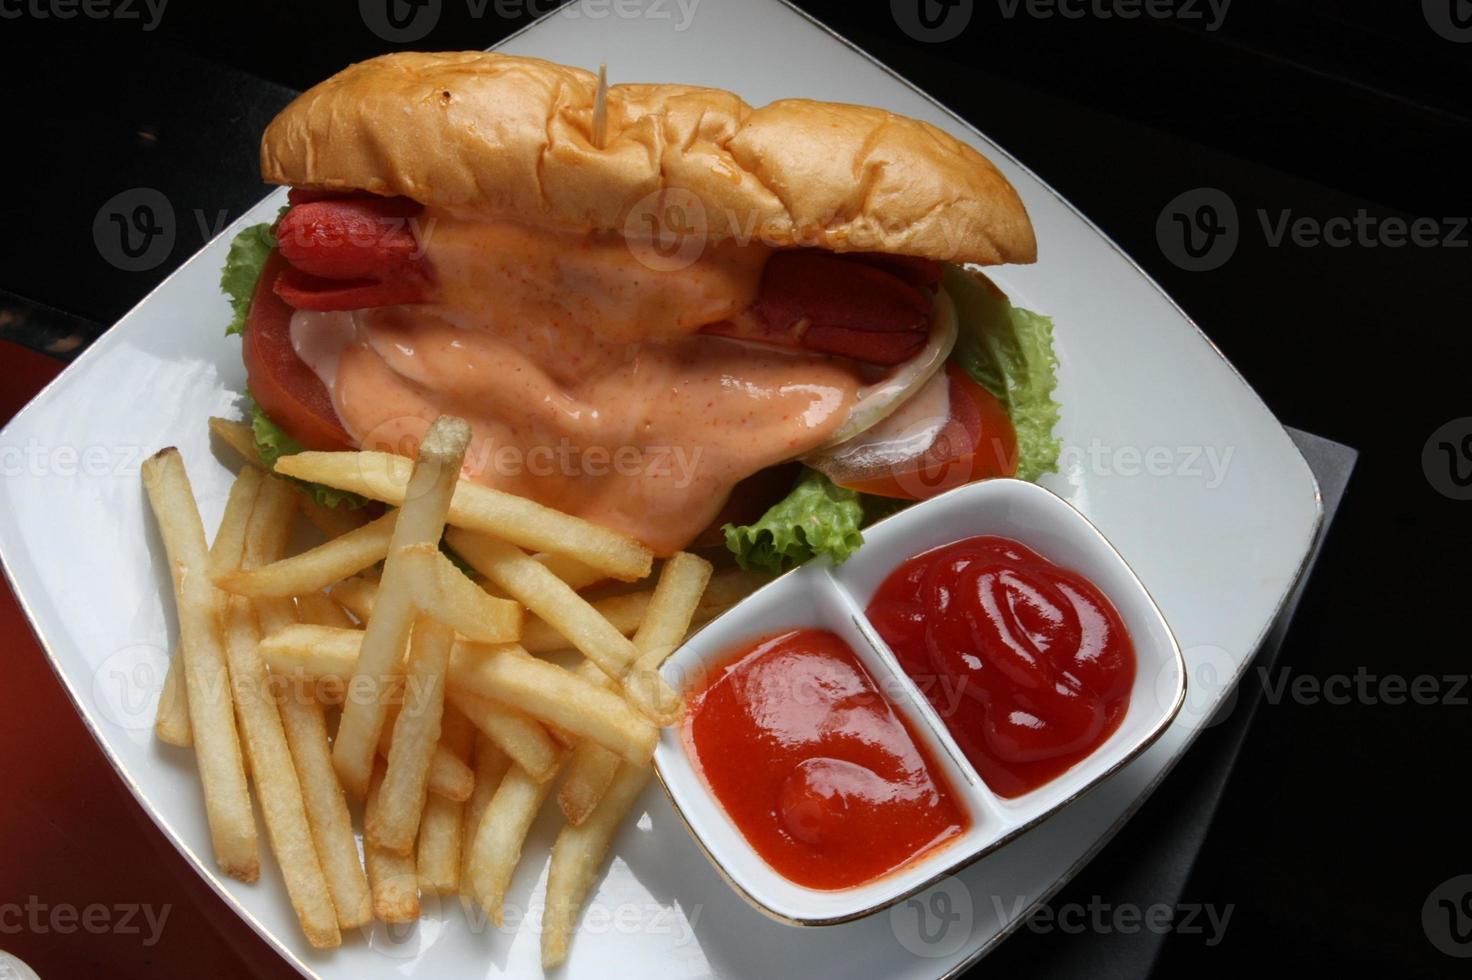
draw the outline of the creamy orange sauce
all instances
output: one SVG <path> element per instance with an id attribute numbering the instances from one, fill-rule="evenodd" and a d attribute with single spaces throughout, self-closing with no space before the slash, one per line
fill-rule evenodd
<path id="1" fill-rule="evenodd" d="M 469 419 L 475 436 L 464 467 L 467 477 L 632 534 L 663 555 L 685 546 L 717 515 L 737 480 L 825 443 L 845 419 L 862 382 L 857 368 L 822 357 L 694 334 L 699 327 L 738 313 L 753 302 L 767 250 L 759 246 L 709 246 L 687 268 L 657 272 L 619 236 L 594 237 L 426 214 L 420 232 L 436 277 L 439 302 L 335 314 L 298 312 L 292 320 L 293 344 L 329 387 L 340 419 L 363 447 L 411 453 L 431 420 L 446 412 Z"/>

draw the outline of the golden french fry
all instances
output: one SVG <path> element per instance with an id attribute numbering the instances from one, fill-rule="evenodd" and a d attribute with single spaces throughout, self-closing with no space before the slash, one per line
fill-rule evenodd
<path id="1" fill-rule="evenodd" d="M 649 574 L 653 555 L 645 546 L 622 534 L 523 498 L 461 480 L 450 505 L 449 524 L 490 534 L 527 549 L 568 555 L 611 576 L 633 582 Z M 404 499 L 413 465 L 409 459 L 391 454 L 370 452 L 347 453 L 308 452 L 280 458 L 276 471 L 398 505 Z"/>
<path id="2" fill-rule="evenodd" d="M 378 846 L 398 854 L 408 854 L 413 846 L 425 803 L 430 762 L 439 740 L 444 704 L 445 674 L 454 637 L 451 629 L 423 614 L 415 620 L 403 687 L 405 697 L 394 724 L 386 771 L 372 821 L 365 821 L 365 836 Z"/>
<path id="3" fill-rule="evenodd" d="M 354 576 L 337 583 L 328 590 L 330 597 L 350 612 L 361 622 L 366 623 L 371 614 L 373 602 L 377 594 L 378 584 L 376 580 L 361 576 Z"/>
<path id="4" fill-rule="evenodd" d="M 332 765 L 324 711 L 307 690 L 293 684 L 282 691 L 278 702 L 288 743 L 301 785 L 309 823 L 338 918 L 339 929 L 345 930 L 362 926 L 372 919 L 371 897 L 358 851 L 347 801 Z"/>
<path id="5" fill-rule="evenodd" d="M 575 590 L 579 591 L 609 578 L 607 573 L 570 555 L 547 552 L 541 552 L 534 555 L 535 559 L 541 563 Z"/>
<path id="6" fill-rule="evenodd" d="M 417 871 L 421 894 L 455 894 L 460 889 L 461 859 L 464 814 L 469 801 L 462 803 L 431 795 L 427 798 L 420 820 L 417 847 Z M 475 730 L 464 716 L 452 707 L 447 707 L 442 727 L 441 747 L 463 761 L 468 761 Z"/>
<path id="7" fill-rule="evenodd" d="M 187 687 L 184 680 L 181 654 L 176 644 L 167 669 L 157 709 L 155 724 L 155 735 L 160 741 L 180 747 L 187 747 L 193 744 L 188 712 Z"/>
<path id="8" fill-rule="evenodd" d="M 507 599 L 493 597 L 465 576 L 440 550 L 437 544 L 424 543 L 401 550 L 397 555 L 417 607 L 424 612 L 466 638 L 482 642 L 508 642 L 517 639 L 521 631 L 523 611 L 519 604 Z"/>
<path id="9" fill-rule="evenodd" d="M 290 900 L 311 946 L 332 949 L 342 943 L 337 916 L 308 821 L 303 796 L 265 666 L 259 652 L 259 625 L 248 598 L 230 597 L 225 614 L 226 650 L 237 715 L 266 825 L 268 839 L 282 870 Z M 258 551 L 267 557 L 285 543 L 276 525 L 288 523 L 296 508 L 293 492 L 278 480 L 267 479 L 261 483 L 245 537 L 245 555 Z M 220 568 L 242 561 L 238 540 L 233 554 L 224 548 L 215 555 Z"/>
<path id="10" fill-rule="evenodd" d="M 474 756 L 475 786 L 471 796 L 465 805 L 460 878 L 462 893 L 471 898 L 475 897 L 472 889 L 470 868 L 474 841 L 484 813 L 491 799 L 511 765 L 511 759 L 498 745 L 482 732 L 477 732 L 475 736 Z"/>
<path id="11" fill-rule="evenodd" d="M 638 652 L 631 641 L 597 612 L 592 605 L 540 563 L 509 543 L 454 527 L 446 536 L 447 543 L 470 565 L 561 633 L 585 656 L 623 686 L 627 697 L 642 711 L 660 725 L 677 722 L 684 711 L 683 698 L 657 675 L 633 667 Z"/>
<path id="12" fill-rule="evenodd" d="M 167 553 L 177 606 L 191 729 L 216 859 L 223 872 L 247 882 L 259 878 L 258 841 L 236 725 L 221 628 L 224 598 L 209 581 L 209 556 L 195 498 L 178 451 L 171 446 L 147 460 L 142 467 L 143 482 Z M 249 481 L 261 479 L 259 472 L 248 467 L 236 481 L 248 481 L 240 491 L 254 493 Z"/>
<path id="13" fill-rule="evenodd" d="M 542 959 L 544 971 L 564 962 L 580 908 L 599 874 L 614 836 L 649 779 L 650 771 L 624 764 L 619 769 L 603 798 L 589 817 L 577 826 L 568 825 L 562 829 L 553 847 L 548 875 L 542 937 Z"/>
<path id="14" fill-rule="evenodd" d="M 652 590 L 643 590 L 594 600 L 591 604 L 593 609 L 623 635 L 631 636 L 637 629 L 652 595 Z M 573 645 L 552 626 L 539 617 L 528 617 L 523 627 L 522 635 L 518 641 L 529 653 L 540 654 L 568 649 Z"/>
<path id="15" fill-rule="evenodd" d="M 364 845 L 365 862 L 372 895 L 373 913 L 377 919 L 390 923 L 407 923 L 416 921 L 420 916 L 420 903 L 414 854 L 400 855 L 365 840 Z M 383 768 L 375 765 L 367 795 L 364 821 L 373 820 L 383 777 Z"/>
<path id="16" fill-rule="evenodd" d="M 647 765 L 658 737 L 656 727 L 614 692 L 592 684 L 568 670 L 533 657 L 514 644 L 493 646 L 456 642 L 449 673 L 451 688 L 513 705 L 546 722 L 601 744 L 637 765 Z"/>
<path id="17" fill-rule="evenodd" d="M 300 621 L 315 625 L 343 628 L 355 628 L 356 624 L 345 609 L 321 592 L 313 592 L 295 597 Z"/>
<path id="18" fill-rule="evenodd" d="M 653 670 L 682 642 L 712 578 L 712 566 L 705 560 L 687 553 L 679 553 L 665 563 L 642 623 L 635 634 L 634 643 L 639 652 L 638 667 Z M 621 760 L 601 745 L 584 741 L 573 750 L 558 797 L 559 805 L 570 824 L 577 826 L 592 812 L 612 782 Z M 585 663 L 579 670 L 580 675 L 596 681 L 597 667 Z"/>
<path id="19" fill-rule="evenodd" d="M 466 421 L 444 415 L 432 423 L 421 444 L 417 463 L 402 462 L 413 471 L 405 473 L 404 490 L 373 612 L 367 621 L 353 683 L 364 682 L 363 695 L 346 700 L 333 747 L 335 765 L 348 793 L 359 798 L 366 792 L 375 750 L 384 721 L 381 685 L 398 672 L 415 611 L 410 586 L 394 553 L 407 546 L 423 542 L 438 544 L 471 432 Z M 288 456 L 277 462 L 279 466 L 301 456 Z"/>
<path id="20" fill-rule="evenodd" d="M 214 583 L 224 591 L 239 595 L 283 597 L 314 593 L 385 560 L 398 512 L 391 512 L 374 521 L 300 554 L 256 568 L 220 573 Z"/>
<path id="21" fill-rule="evenodd" d="M 590 738 L 638 765 L 647 764 L 657 740 L 657 728 L 613 691 L 599 687 L 560 666 L 532 657 L 514 643 L 493 646 L 457 641 L 451 654 L 448 695 L 459 708 L 458 695 L 469 694 L 512 706 L 544 722 L 558 726 L 579 737 Z M 358 659 L 365 631 L 297 625 L 273 632 L 262 641 L 262 651 L 273 670 L 314 680 L 348 676 Z"/>
<path id="22" fill-rule="evenodd" d="M 533 820 L 549 793 L 553 780 L 536 780 L 513 764 L 504 776 L 483 813 L 473 842 L 470 865 L 471 889 L 485 911 L 498 927 L 504 924 L 503 903 Z"/>
<path id="23" fill-rule="evenodd" d="M 210 417 L 208 424 L 211 433 L 218 437 L 247 462 L 257 466 L 264 466 L 255 445 L 254 433 L 249 423 L 216 417 Z"/>
<path id="24" fill-rule="evenodd" d="M 473 772 L 467 763 L 455 757 L 436 742 L 430 758 L 427 787 L 429 793 L 456 801 L 462 801 L 468 798 L 473 788 Z M 399 707 L 396 703 L 386 713 L 386 719 L 378 747 L 378 755 L 387 761 L 392 747 L 392 737 Z M 400 688 L 393 687 L 395 694 Z"/>
<path id="25" fill-rule="evenodd" d="M 524 712 L 492 700 L 451 689 L 446 693 L 452 704 L 466 716 L 474 726 L 526 772 L 538 780 L 549 779 L 554 775 L 564 751 L 539 721 Z"/>

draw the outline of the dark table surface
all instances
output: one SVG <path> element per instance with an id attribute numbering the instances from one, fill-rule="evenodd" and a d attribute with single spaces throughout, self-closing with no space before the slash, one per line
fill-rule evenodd
<path id="1" fill-rule="evenodd" d="M 1468 313 L 1472 298 L 1466 159 L 1472 144 L 1472 54 L 1464 0 L 1372 5 L 1310 0 L 1229 4 L 1219 22 L 1206 2 L 1165 4 L 1169 17 L 1119 18 L 1129 2 L 969 2 L 924 8 L 956 37 L 926 41 L 902 5 L 804 1 L 802 5 L 975 123 L 1070 199 L 1178 299 L 1285 422 L 1361 450 L 1359 466 L 1252 724 L 1238 744 L 1196 859 L 1178 886 L 1181 900 L 1232 912 L 1225 931 L 1169 935 L 1154 970 L 1164 976 L 1329 967 L 1421 976 L 1465 974 L 1465 964 L 1443 950 L 1472 954 L 1472 898 L 1458 932 L 1421 914 L 1433 890 L 1472 869 L 1463 802 L 1467 720 L 1465 601 L 1472 512 L 1449 467 L 1472 469 Z M 0 406 L 13 410 L 58 363 L 12 344 L 70 357 L 263 192 L 254 168 L 260 128 L 294 93 L 351 61 L 394 48 L 369 31 L 354 3 L 225 5 L 172 0 L 155 21 L 146 4 L 113 5 L 113 16 L 60 18 L 57 4 L 2 0 L 0 36 L 8 226 L 0 272 Z M 17 951 L 45 975 L 284 975 L 259 940 L 238 925 L 138 812 L 74 717 L 13 609 L 3 608 L 8 679 L 0 689 L 6 805 L 0 812 L 0 903 L 168 903 L 174 918 L 155 945 L 134 934 L 15 932 L 0 915 L 0 948 Z M 1191 791 L 1189 758 L 1146 811 L 1055 903 L 1139 894 L 1132 857 L 1174 831 Z M 1207 186 L 1224 191 L 1238 211 L 1236 250 L 1205 272 L 1182 267 L 1180 242 L 1156 237 L 1162 212 L 1182 195 Z M 132 271 L 93 231 L 113 196 L 140 186 L 160 190 L 174 210 L 172 247 Z M 1105 975 L 1138 976 L 1144 969 L 1096 932 L 1079 936 L 1023 932 L 977 970 L 1065 970 L 1065 946 Z M 527 20 L 536 3 L 481 7 L 446 1 L 437 25 L 416 48 L 486 47 Z M 1282 677 L 1318 684 L 1364 676 L 1343 702 L 1279 692 Z M 1434 704 L 1397 698 L 1385 684 L 1435 677 Z M 1347 245 L 1275 232 L 1285 215 L 1308 231 L 1347 229 Z M 1396 244 L 1395 220 L 1429 219 L 1427 244 Z"/>

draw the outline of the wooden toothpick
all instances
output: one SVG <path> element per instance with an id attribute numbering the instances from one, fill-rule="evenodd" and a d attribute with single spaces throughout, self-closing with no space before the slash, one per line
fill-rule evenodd
<path id="1" fill-rule="evenodd" d="M 607 126 L 607 62 L 600 64 L 599 73 L 599 82 L 595 97 L 592 125 L 592 140 L 595 148 L 602 150 L 605 146 Z"/>

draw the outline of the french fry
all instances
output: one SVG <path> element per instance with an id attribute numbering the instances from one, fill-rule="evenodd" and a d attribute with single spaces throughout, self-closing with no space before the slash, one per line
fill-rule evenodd
<path id="1" fill-rule="evenodd" d="M 347 802 L 331 763 L 330 747 L 323 709 L 306 689 L 291 687 L 281 693 L 279 701 L 283 725 L 303 794 L 304 802 L 320 862 L 329 887 L 341 931 L 366 925 L 372 917 L 371 896 L 356 844 Z"/>
<path id="2" fill-rule="evenodd" d="M 363 509 L 351 509 L 344 506 L 329 508 L 320 505 L 307 493 L 303 492 L 299 494 L 298 504 L 304 516 L 330 538 L 339 536 L 365 523 L 367 519 Z M 254 431 L 249 423 L 212 417 L 208 420 L 210 431 L 248 463 L 266 469 L 270 469 L 261 458 L 255 444 Z"/>
<path id="3" fill-rule="evenodd" d="M 364 840 L 365 863 L 372 896 L 373 913 L 376 918 L 387 923 L 407 923 L 416 921 L 421 914 L 416 867 L 412 851 L 407 855 L 400 855 Z M 375 765 L 368 790 L 364 822 L 374 819 L 383 777 L 383 767 Z"/>
<path id="4" fill-rule="evenodd" d="M 448 692 L 452 702 L 461 707 L 456 695 L 470 694 L 516 708 L 546 723 L 556 725 L 579 737 L 592 739 L 639 766 L 647 764 L 657 740 L 657 729 L 618 695 L 552 663 L 532 657 L 515 644 L 486 645 L 457 641 L 451 655 Z M 313 680 L 348 676 L 358 658 L 365 631 L 297 625 L 271 633 L 262 642 L 262 651 L 272 669 Z"/>
<path id="5" fill-rule="evenodd" d="M 357 626 L 343 607 L 339 605 L 322 592 L 313 592 L 295 597 L 300 620 L 309 624 L 342 628 L 353 628 Z"/>
<path id="6" fill-rule="evenodd" d="M 462 420 L 444 415 L 432 423 L 421 445 L 417 463 L 404 462 L 413 472 L 405 471 L 404 488 L 373 613 L 367 622 L 353 682 L 365 681 L 366 696 L 346 700 L 333 747 L 335 766 L 349 795 L 363 797 L 372 769 L 374 753 L 385 718 L 381 694 L 383 679 L 397 673 L 414 614 L 411 590 L 394 553 L 407 546 L 423 542 L 438 544 L 470 435 L 469 425 Z M 278 461 L 279 466 L 301 456 L 287 456 Z"/>
<path id="7" fill-rule="evenodd" d="M 534 559 L 504 541 L 454 528 L 446 536 L 447 543 L 471 566 L 548 623 L 614 680 L 621 683 L 631 702 L 659 725 L 672 724 L 683 715 L 684 699 L 657 675 L 633 665 L 638 653 L 632 642 L 595 610 L 590 603 Z"/>
<path id="8" fill-rule="evenodd" d="M 310 683 L 276 683 L 278 709 L 300 785 L 316 850 L 332 899 L 341 931 L 365 926 L 372 918 L 371 897 L 345 796 L 333 768 L 325 716 Z M 259 599 L 254 602 L 263 633 L 275 632 L 296 622 L 291 602 L 281 599 Z M 284 679 L 272 668 L 271 675 L 278 682 Z"/>
<path id="9" fill-rule="evenodd" d="M 688 553 L 679 553 L 665 563 L 642 623 L 633 639 L 639 654 L 639 666 L 653 671 L 683 641 L 712 576 L 710 562 Z M 620 764 L 620 758 L 595 742 L 583 741 L 576 746 L 568 763 L 567 772 L 558 793 L 558 804 L 572 826 L 580 825 L 594 809 L 613 780 Z M 596 682 L 597 669 L 578 671 Z"/>
<path id="10" fill-rule="evenodd" d="M 386 770 L 372 821 L 365 821 L 365 836 L 378 846 L 398 854 L 408 854 L 413 846 L 426 798 L 430 762 L 439 739 L 444 706 L 445 674 L 454 637 L 449 628 L 422 613 L 415 621 L 404 682 L 405 697 L 394 724 Z"/>
<path id="11" fill-rule="evenodd" d="M 553 847 L 548 875 L 542 935 L 542 959 L 544 971 L 564 963 L 580 908 L 603 866 L 611 841 L 649 779 L 650 770 L 622 764 L 603 798 L 588 818 L 577 826 L 567 825 L 561 831 Z"/>
<path id="12" fill-rule="evenodd" d="M 623 635 L 630 636 L 637 630 L 652 595 L 652 590 L 643 590 L 595 600 L 591 604 L 593 609 Z M 549 653 L 570 648 L 572 644 L 552 626 L 539 617 L 532 616 L 525 622 L 519 642 L 528 652 L 535 654 Z"/>
<path id="13" fill-rule="evenodd" d="M 503 909 L 504 900 L 532 823 L 548 794 L 553 780 L 535 780 L 514 764 L 506 773 L 482 815 L 473 843 L 470 866 L 471 890 L 497 927 L 504 924 Z"/>
<path id="14" fill-rule="evenodd" d="M 570 555 L 547 552 L 541 552 L 534 555 L 535 559 L 541 563 L 576 591 L 580 591 L 586 588 L 609 578 L 607 573 Z"/>
<path id="15" fill-rule="evenodd" d="M 272 849 L 280 865 L 292 904 L 310 944 L 317 948 L 334 948 L 342 943 L 337 916 L 308 821 L 303 796 L 265 666 L 259 652 L 259 625 L 249 600 L 235 595 L 228 600 L 225 619 L 226 649 L 237 714 Z M 285 540 L 279 526 L 288 525 L 297 508 L 291 490 L 276 479 L 262 480 L 245 538 L 245 553 L 278 554 Z M 242 555 L 237 538 L 233 556 L 224 548 L 214 556 L 218 568 L 241 562 Z"/>
<path id="16" fill-rule="evenodd" d="M 239 595 L 282 597 L 301 595 L 316 592 L 376 564 L 385 558 L 396 521 L 396 512 L 391 512 L 374 521 L 300 554 L 256 568 L 222 572 L 216 576 L 215 584 L 224 591 Z"/>
<path id="17" fill-rule="evenodd" d="M 421 894 L 456 894 L 460 887 L 462 842 L 465 812 L 469 802 L 456 802 L 437 796 L 428 796 L 420 820 L 417 847 L 417 871 Z M 461 713 L 449 706 L 446 710 L 442 727 L 441 746 L 462 761 L 468 761 L 476 731 Z"/>
<path id="18" fill-rule="evenodd" d="M 526 713 L 498 702 L 451 689 L 447 693 L 449 700 L 484 735 L 513 761 L 534 778 L 540 780 L 549 779 L 554 775 L 563 756 L 563 749 L 542 724 Z"/>
<path id="19" fill-rule="evenodd" d="M 178 451 L 171 446 L 147 460 L 141 467 L 145 488 L 165 546 L 176 599 L 191 728 L 216 860 L 225 873 L 247 882 L 259 878 L 258 840 L 237 730 L 220 625 L 224 598 L 209 581 L 209 556 L 195 498 Z M 258 471 L 246 468 L 239 480 L 259 479 Z"/>
<path id="20" fill-rule="evenodd" d="M 360 575 L 345 579 L 332 586 L 328 591 L 331 598 L 350 612 L 361 622 L 366 623 L 371 614 L 372 606 L 378 590 L 378 581 Z"/>
<path id="21" fill-rule="evenodd" d="M 157 710 L 155 724 L 155 735 L 160 741 L 180 747 L 187 747 L 193 744 L 188 712 L 187 687 L 182 675 L 183 667 L 180 653 L 177 644 L 169 661 Z"/>
<path id="22" fill-rule="evenodd" d="M 208 424 L 210 431 L 248 463 L 265 468 L 256 448 L 253 430 L 249 423 L 216 417 L 210 417 Z"/>
<path id="23" fill-rule="evenodd" d="M 513 705 L 545 722 L 605 746 L 637 765 L 647 765 L 658 737 L 656 727 L 612 691 L 597 686 L 556 665 L 533 657 L 513 644 L 490 646 L 459 642 L 452 654 L 449 677 L 451 688 Z"/>
<path id="24" fill-rule="evenodd" d="M 456 801 L 462 801 L 468 798 L 473 788 L 473 772 L 467 763 L 455 757 L 436 742 L 429 761 L 427 788 L 429 793 Z M 377 754 L 387 762 L 391 749 L 393 730 L 396 722 L 398 706 L 394 704 L 386 714 L 386 722 L 381 734 Z"/>
<path id="25" fill-rule="evenodd" d="M 474 840 L 483 815 L 491 799 L 511 765 L 510 757 L 493 741 L 481 731 L 475 734 L 474 759 L 475 785 L 471 797 L 466 801 L 465 808 L 460 877 L 462 894 L 474 899 L 470 870 Z"/>
<path id="26" fill-rule="evenodd" d="M 523 498 L 466 481 L 460 481 L 450 506 L 449 524 L 490 534 L 527 549 L 567 555 L 623 581 L 635 581 L 648 575 L 652 565 L 652 553 L 645 546 L 622 534 Z M 306 452 L 280 458 L 276 465 L 280 473 L 350 491 L 395 505 L 403 502 L 413 463 L 402 456 L 372 452 L 344 453 Z"/>
<path id="27" fill-rule="evenodd" d="M 507 599 L 493 597 L 465 576 L 440 550 L 437 544 L 423 543 L 401 550 L 397 556 L 412 587 L 415 606 L 468 639 L 493 643 L 514 641 L 520 636 L 524 611 L 519 604 Z"/>

